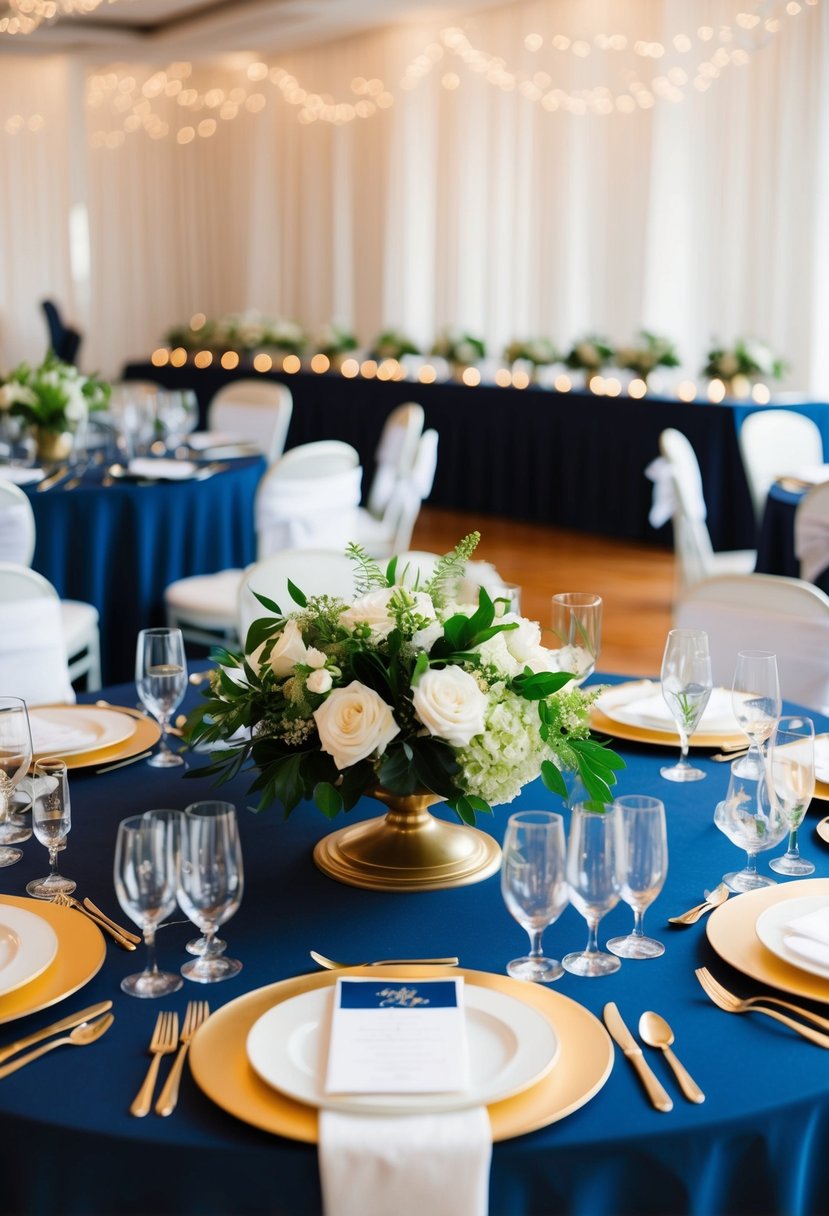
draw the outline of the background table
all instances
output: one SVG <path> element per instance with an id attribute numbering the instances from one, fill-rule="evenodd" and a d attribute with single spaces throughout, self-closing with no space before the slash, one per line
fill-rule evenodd
<path id="1" fill-rule="evenodd" d="M 164 588 L 178 578 L 246 565 L 255 559 L 254 496 L 266 462 L 259 457 L 234 460 L 208 479 L 148 484 L 117 481 L 105 487 L 100 468 L 87 473 L 79 487 L 65 492 L 60 486 L 39 493 L 34 485 L 26 487 L 35 515 L 37 540 L 33 566 L 55 586 L 61 596 L 90 602 L 99 609 L 104 682 L 129 679 L 134 671 L 136 635 L 141 628 L 164 624 Z"/>
<path id="2" fill-rule="evenodd" d="M 796 509 L 803 496 L 803 492 L 787 490 L 775 482 L 769 490 L 758 542 L 756 572 L 799 578 L 800 564 L 795 551 L 794 525 Z M 815 585 L 829 594 L 829 563 L 826 569 L 820 573 L 814 581 Z"/>
<path id="3" fill-rule="evenodd" d="M 221 932 L 245 968 L 234 980 L 207 986 L 190 985 L 163 1001 L 140 1001 L 120 993 L 118 981 L 144 961 L 109 944 L 105 966 L 93 981 L 63 1005 L 0 1028 L 0 1045 L 101 998 L 114 1000 L 115 1026 L 99 1043 L 81 1051 L 64 1050 L 0 1082 L 0 1157 L 4 1212 L 77 1216 L 154 1213 L 250 1216 L 320 1212 L 316 1149 L 259 1132 L 214 1107 L 185 1073 L 179 1107 L 170 1119 L 133 1119 L 126 1112 L 149 1064 L 146 1049 L 159 1007 L 183 1013 L 188 999 L 207 998 L 213 1009 L 254 988 L 312 969 L 310 947 L 341 959 L 458 954 L 464 967 L 503 973 L 507 960 L 525 952 L 528 937 L 504 909 L 497 875 L 475 886 L 442 892 L 385 894 L 339 885 L 314 869 L 311 848 L 330 828 L 320 811 L 302 804 L 286 822 L 278 807 L 257 816 L 247 811 L 246 780 L 238 779 L 221 789 L 239 807 L 247 886 L 240 910 Z M 741 856 L 712 823 L 714 806 L 727 787 L 728 765 L 703 760 L 707 779 L 687 786 L 666 783 L 657 771 L 674 750 L 620 745 L 629 767 L 621 776 L 618 791 L 656 794 L 666 801 L 671 866 L 664 890 L 646 914 L 645 929 L 668 945 L 664 957 L 646 962 L 625 961 L 614 976 L 592 980 L 566 975 L 554 988 L 597 1013 L 612 999 L 632 1029 L 646 1008 L 663 1013 L 676 1031 L 676 1051 L 708 1096 L 702 1107 L 683 1100 L 661 1058 L 646 1048 L 648 1060 L 675 1100 L 673 1113 L 652 1110 L 628 1062 L 617 1049 L 612 1076 L 593 1101 L 556 1125 L 495 1145 L 491 1176 L 491 1216 L 547 1216 L 561 1212 L 586 1216 L 816 1214 L 829 1211 L 829 1054 L 759 1016 L 732 1017 L 713 1007 L 692 973 L 702 963 L 739 993 L 758 987 L 723 964 L 706 944 L 704 923 L 685 929 L 668 929 L 665 918 L 696 903 Z M 110 873 L 118 820 L 131 813 L 153 807 L 180 807 L 215 793 L 209 782 L 149 768 L 144 763 L 105 775 L 72 774 L 73 828 L 60 867 L 79 882 L 78 889 L 120 920 Z M 21 863 L 0 871 L 0 891 L 20 895 L 28 879 L 45 872 L 46 850 L 32 840 Z M 547 949 L 558 956 L 587 942 L 586 924 L 571 906 L 545 935 Z M 561 808 L 538 782 L 482 826 L 501 840 L 509 812 L 520 807 Z M 158 934 L 160 965 L 179 967 L 193 927 L 176 923 Z M 801 832 L 803 853 L 816 862 L 818 877 L 829 875 L 829 853 L 811 831 L 816 818 L 828 809 L 817 804 Z M 630 928 L 633 913 L 622 903 L 601 922 L 600 941 Z M 133 686 L 106 692 L 111 702 L 134 704 Z M 378 805 L 365 800 L 351 817 L 379 813 Z"/>

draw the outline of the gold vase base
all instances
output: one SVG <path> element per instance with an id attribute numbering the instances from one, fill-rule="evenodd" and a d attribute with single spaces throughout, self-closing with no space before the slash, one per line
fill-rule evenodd
<path id="1" fill-rule="evenodd" d="M 365 821 L 333 832 L 319 841 L 314 850 L 314 863 L 328 876 L 344 884 L 380 891 L 423 891 L 457 887 L 479 882 L 499 871 L 502 851 L 495 840 L 479 830 L 458 824 L 448 824 L 422 811 L 415 825 L 401 825 L 400 816 L 391 812 L 381 819 Z"/>

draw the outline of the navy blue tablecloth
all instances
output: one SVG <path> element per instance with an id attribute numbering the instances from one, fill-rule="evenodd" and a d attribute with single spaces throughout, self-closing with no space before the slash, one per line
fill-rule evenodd
<path id="1" fill-rule="evenodd" d="M 115 1026 L 99 1043 L 80 1052 L 65 1050 L 0 1082 L 1 1210 L 33 1216 L 189 1213 L 243 1216 L 320 1212 L 316 1149 L 258 1131 L 217 1109 L 185 1074 L 179 1108 L 170 1119 L 131 1119 L 127 1110 L 147 1067 L 146 1048 L 159 1006 L 183 1012 L 188 999 L 207 997 L 214 1009 L 252 989 L 313 969 L 309 948 L 343 959 L 458 954 L 465 967 L 502 973 L 508 960 L 525 952 L 526 934 L 506 913 L 497 876 L 473 886 L 443 892 L 383 894 L 340 885 L 315 870 L 310 851 L 330 826 L 312 806 L 301 806 L 286 823 L 278 807 L 257 816 L 247 810 L 246 781 L 240 777 L 223 790 L 239 806 L 247 885 L 240 912 L 222 929 L 231 954 L 244 962 L 242 974 L 227 983 L 186 988 L 162 1002 L 145 1002 L 122 995 L 118 982 L 142 961 L 110 944 L 102 972 L 59 1008 L 61 1013 L 107 997 L 114 1001 Z M 645 916 L 645 930 L 667 942 L 660 959 L 623 963 L 619 973 L 597 980 L 566 975 L 555 988 L 598 1014 L 613 999 L 632 1029 L 645 1009 L 655 1009 L 671 1020 L 678 1054 L 708 1095 L 702 1107 L 683 1100 L 661 1058 L 647 1049 L 648 1059 L 675 1099 L 674 1111 L 665 1115 L 651 1109 L 629 1064 L 619 1052 L 607 1084 L 587 1105 L 547 1128 L 494 1145 L 490 1216 L 585 1216 L 817 1214 L 829 1212 L 829 1054 L 762 1017 L 731 1017 L 710 1004 L 692 975 L 701 963 L 740 993 L 757 986 L 719 961 L 706 942 L 705 925 L 671 930 L 665 918 L 697 902 L 741 856 L 713 824 L 713 808 L 726 789 L 729 766 L 702 759 L 708 778 L 687 786 L 666 783 L 657 770 L 673 750 L 619 744 L 629 763 L 618 789 L 663 797 L 668 821 L 670 868 L 665 888 Z M 101 777 L 79 771 L 72 776 L 73 828 L 61 864 L 84 894 L 120 919 L 110 871 L 117 824 L 127 814 L 153 807 L 180 807 L 211 794 L 210 783 L 137 765 Z M 571 906 L 545 934 L 545 946 L 558 956 L 586 942 L 586 924 Z M 27 879 L 45 872 L 45 850 L 32 840 L 21 863 L 0 871 L 0 891 L 20 895 Z M 508 814 L 517 807 L 562 808 L 538 782 L 482 826 L 501 840 Z M 193 927 L 177 923 L 159 933 L 160 964 L 179 967 Z M 816 804 L 801 832 L 801 849 L 827 877 L 829 854 L 811 830 L 824 808 Z M 0 1028 L 1 1045 L 54 1019 L 57 1008 Z M 629 929 L 633 913 L 622 903 L 600 925 L 600 941 Z M 109 700 L 134 705 L 134 688 L 109 691 Z M 353 816 L 376 814 L 380 808 L 366 799 Z"/>
<path id="2" fill-rule="evenodd" d="M 803 496 L 803 492 L 787 490 L 775 482 L 769 490 L 759 536 L 755 570 L 759 573 L 784 575 L 790 577 L 800 577 L 800 564 L 795 551 L 794 523 L 797 506 Z M 817 587 L 829 594 L 829 566 L 813 580 Z"/>
<path id="3" fill-rule="evenodd" d="M 254 496 L 266 462 L 260 457 L 233 460 L 207 480 L 143 483 L 120 481 L 104 486 L 101 469 L 89 470 L 78 487 L 65 492 L 60 485 L 41 493 L 33 486 L 25 487 L 34 510 L 37 538 L 33 567 L 55 586 L 60 596 L 92 603 L 100 612 L 103 679 L 108 683 L 130 678 L 134 670 L 136 636 L 139 629 L 164 623 L 164 588 L 178 578 L 244 566 L 255 559 Z"/>

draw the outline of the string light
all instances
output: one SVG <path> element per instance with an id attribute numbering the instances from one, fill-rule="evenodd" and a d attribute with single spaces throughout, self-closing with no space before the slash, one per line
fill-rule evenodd
<path id="1" fill-rule="evenodd" d="M 111 4 L 117 0 L 7 0 L 11 12 L 0 20 L 0 34 L 19 35 L 27 35 L 33 33 L 41 24 L 53 22 L 61 16 L 81 16 L 91 14 L 104 2 Z"/>

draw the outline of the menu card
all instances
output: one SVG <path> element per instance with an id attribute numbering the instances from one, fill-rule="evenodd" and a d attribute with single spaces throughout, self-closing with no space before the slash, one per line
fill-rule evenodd
<path id="1" fill-rule="evenodd" d="M 465 1091 L 470 1083 L 463 995 L 463 976 L 437 980 L 403 980 L 338 979 L 335 988 L 325 1089 L 327 1093 L 416 1093 Z"/>

